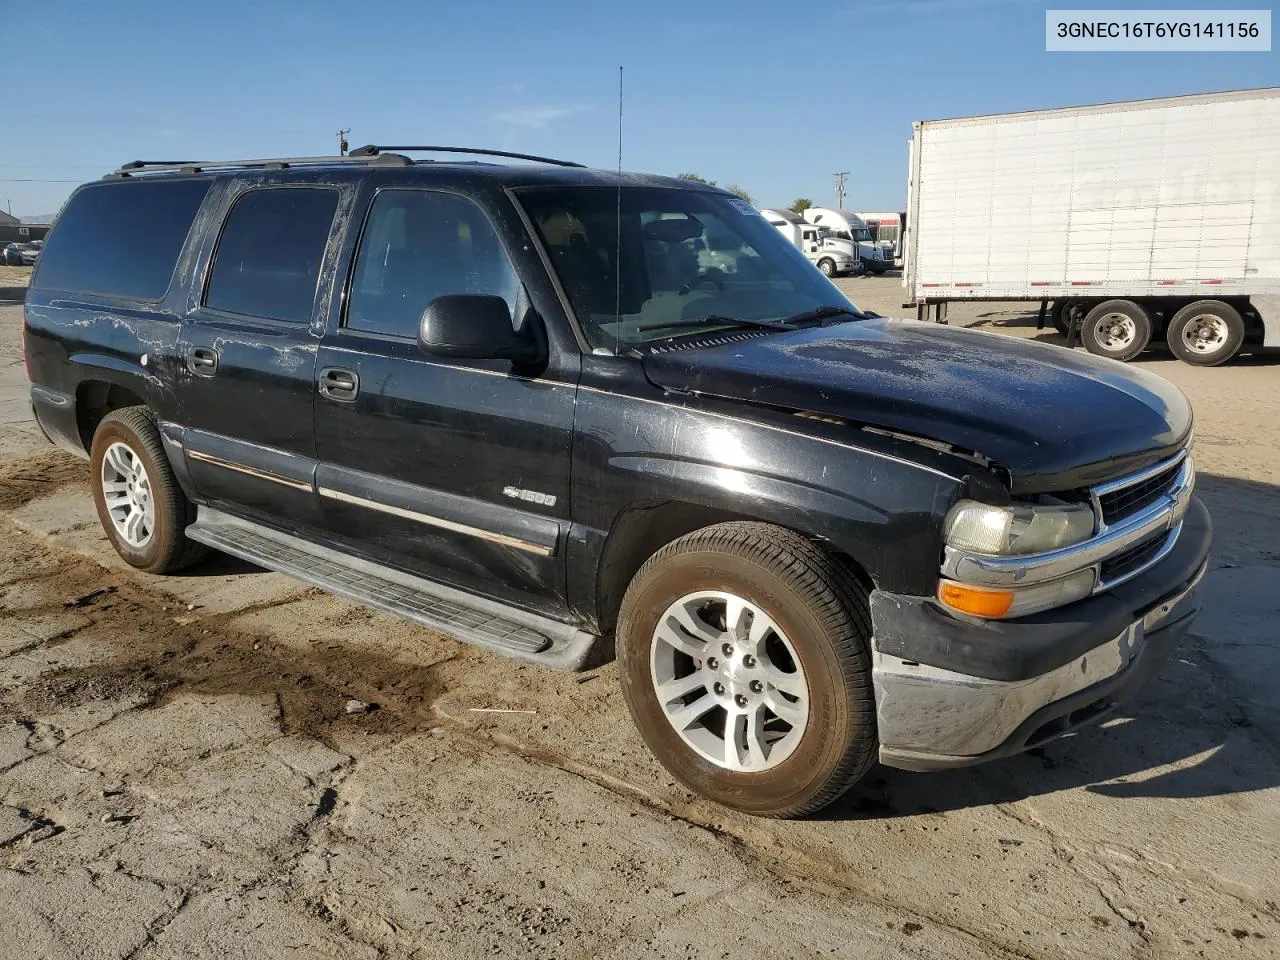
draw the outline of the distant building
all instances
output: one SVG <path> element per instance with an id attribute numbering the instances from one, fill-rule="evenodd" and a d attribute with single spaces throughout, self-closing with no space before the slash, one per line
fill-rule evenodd
<path id="1" fill-rule="evenodd" d="M 0 246 L 13 242 L 23 242 L 45 239 L 50 228 L 50 224 L 29 224 L 0 210 Z"/>

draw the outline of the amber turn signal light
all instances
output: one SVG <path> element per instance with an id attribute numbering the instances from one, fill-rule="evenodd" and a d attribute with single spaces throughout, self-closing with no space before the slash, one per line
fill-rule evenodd
<path id="1" fill-rule="evenodd" d="M 941 581 L 938 595 L 941 602 L 949 608 L 968 615 L 987 618 L 999 618 L 1005 616 L 1011 608 L 1014 600 L 1013 592 L 972 587 L 950 581 Z"/>

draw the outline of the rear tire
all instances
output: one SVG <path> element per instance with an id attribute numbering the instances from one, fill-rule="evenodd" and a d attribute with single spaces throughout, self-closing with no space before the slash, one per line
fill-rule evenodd
<path id="1" fill-rule="evenodd" d="M 185 537 L 185 529 L 195 518 L 195 507 L 186 497 L 173 474 L 156 427 L 146 407 L 136 406 L 116 410 L 104 417 L 95 432 L 90 452 L 92 490 L 100 522 L 117 553 L 131 566 L 150 573 L 164 574 L 178 571 L 206 557 L 208 548 Z"/>
<path id="2" fill-rule="evenodd" d="M 762 523 L 730 522 L 696 531 L 665 546 L 643 565 L 626 592 L 618 618 L 617 645 L 622 690 L 635 723 L 655 756 L 681 783 L 711 800 L 753 814 L 772 817 L 798 817 L 813 813 L 838 798 L 870 770 L 878 756 L 869 644 L 871 629 L 865 589 L 835 558 L 796 533 Z"/>
<path id="3" fill-rule="evenodd" d="M 1087 314 L 1081 328 L 1081 341 L 1090 353 L 1122 361 L 1127 361 L 1137 356 L 1149 345 L 1152 334 L 1152 324 L 1147 311 L 1137 303 L 1127 300 L 1108 300 L 1097 305 Z"/>
<path id="4" fill-rule="evenodd" d="M 1236 309 L 1223 301 L 1204 300 L 1191 303 L 1178 311 L 1170 322 L 1166 336 L 1170 349 L 1180 360 L 1197 366 L 1216 366 L 1234 357 L 1242 345 L 1245 332 L 1243 320 Z"/>

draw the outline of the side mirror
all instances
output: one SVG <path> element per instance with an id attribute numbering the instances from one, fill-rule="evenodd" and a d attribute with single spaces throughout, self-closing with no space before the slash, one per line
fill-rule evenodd
<path id="1" fill-rule="evenodd" d="M 480 359 L 505 359 L 520 363 L 533 362 L 541 358 L 541 349 L 532 338 L 513 329 L 511 312 L 505 300 L 497 296 L 462 294 L 441 297 L 431 302 L 422 315 L 419 328 L 418 343 L 423 352 L 442 357 Z"/>

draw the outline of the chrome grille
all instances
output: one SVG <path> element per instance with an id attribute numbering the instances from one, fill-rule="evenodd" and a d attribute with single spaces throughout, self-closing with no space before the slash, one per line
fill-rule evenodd
<path id="1" fill-rule="evenodd" d="M 1140 571 L 1157 556 L 1172 536 L 1176 536 L 1176 530 L 1173 534 L 1163 533 L 1137 544 L 1102 562 L 1100 569 L 1100 580 L 1103 585 L 1113 585 Z"/>
<path id="2" fill-rule="evenodd" d="M 1097 495 L 1103 523 L 1111 526 L 1139 512 L 1168 494 L 1176 483 L 1181 469 L 1182 456 L 1179 456 L 1175 461 L 1164 466 L 1156 473 L 1131 484 Z"/>

